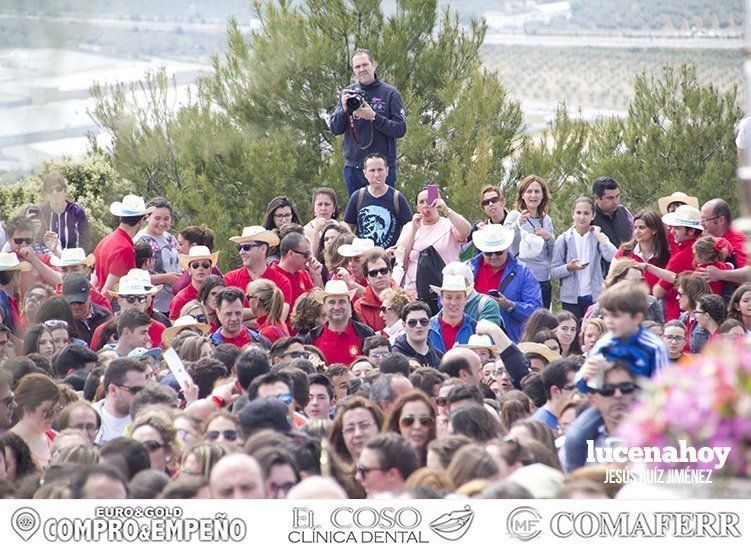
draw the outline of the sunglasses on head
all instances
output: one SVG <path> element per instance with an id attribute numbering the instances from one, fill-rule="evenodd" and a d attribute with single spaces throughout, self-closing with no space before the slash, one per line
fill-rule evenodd
<path id="1" fill-rule="evenodd" d="M 237 439 L 238 435 L 237 431 L 228 429 L 223 431 L 208 431 L 204 434 L 204 438 L 209 441 L 213 441 L 217 440 L 222 435 L 226 441 L 234 441 Z"/>
<path id="2" fill-rule="evenodd" d="M 496 196 L 495 197 L 491 197 L 482 201 L 481 203 L 483 207 L 486 206 L 500 202 L 500 197 Z"/>
<path id="3" fill-rule="evenodd" d="M 417 422 L 422 427 L 427 428 L 431 426 L 433 422 L 433 418 L 429 416 L 421 416 L 417 418 L 411 415 L 409 415 L 400 419 L 400 426 L 405 427 L 412 427 Z"/>
<path id="4" fill-rule="evenodd" d="M 418 319 L 409 319 L 406 323 L 407 326 L 411 328 L 415 327 L 419 324 L 424 327 L 428 326 L 429 322 L 429 318 L 420 318 Z"/>
<path id="5" fill-rule="evenodd" d="M 630 382 L 626 382 L 618 384 L 611 384 L 605 385 L 601 388 L 594 391 L 605 397 L 611 397 L 615 395 L 616 390 L 620 391 L 622 395 L 630 394 L 640 389 L 638 385 L 634 383 Z"/>
<path id="6" fill-rule="evenodd" d="M 31 245 L 34 241 L 33 237 L 14 237 L 13 240 L 16 245 L 23 245 L 21 244 Z"/>
<path id="7" fill-rule="evenodd" d="M 45 328 L 49 329 L 64 328 L 62 327 L 67 328 L 68 327 L 68 323 L 66 321 L 62 320 L 48 320 L 43 323 L 43 324 Z"/>
<path id="8" fill-rule="evenodd" d="M 254 248 L 261 247 L 259 246 L 265 245 L 264 244 L 257 242 L 256 243 L 238 244 L 236 244 L 237 250 L 238 252 L 242 251 L 246 251 L 247 252 Z"/>
<path id="9" fill-rule="evenodd" d="M 144 303 L 147 301 L 148 297 L 147 295 L 121 295 L 120 298 L 126 300 L 128 303 L 133 304 L 137 302 L 140 303 Z"/>
<path id="10" fill-rule="evenodd" d="M 210 261 L 205 261 L 197 262 L 199 261 L 194 261 L 190 263 L 191 268 L 195 270 L 196 269 L 200 267 L 206 269 L 211 269 L 212 265 Z"/>
<path id="11" fill-rule="evenodd" d="M 384 267 L 379 269 L 373 270 L 369 270 L 367 273 L 369 277 L 374 278 L 380 275 L 384 276 L 389 275 L 390 271 L 388 267 Z"/>
<path id="12" fill-rule="evenodd" d="M 142 445 L 151 453 L 156 451 L 164 447 L 164 444 L 158 442 L 154 440 L 148 440 L 143 442 L 142 441 Z"/>

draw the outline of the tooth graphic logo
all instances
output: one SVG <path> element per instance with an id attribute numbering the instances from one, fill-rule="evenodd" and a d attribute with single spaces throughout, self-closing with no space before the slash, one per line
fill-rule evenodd
<path id="1" fill-rule="evenodd" d="M 22 507 L 15 511 L 11 518 L 11 526 L 14 530 L 24 541 L 28 541 L 39 529 L 41 522 L 40 516 L 35 509 L 27 507 Z"/>
<path id="2" fill-rule="evenodd" d="M 457 541 L 465 535 L 471 526 L 474 517 L 474 513 L 469 505 L 466 505 L 463 510 L 456 510 L 442 515 L 431 522 L 429 526 L 436 534 L 446 540 L 453 541 Z"/>

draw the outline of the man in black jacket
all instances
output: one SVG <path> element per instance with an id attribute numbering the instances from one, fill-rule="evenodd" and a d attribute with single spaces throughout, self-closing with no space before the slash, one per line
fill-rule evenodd
<path id="1" fill-rule="evenodd" d="M 345 158 L 344 177 L 349 196 L 359 189 L 368 185 L 363 173 L 363 162 L 366 156 L 375 153 L 383 154 L 386 158 L 389 173 L 386 183 L 393 188 L 396 178 L 397 140 L 406 134 L 406 115 L 401 97 L 395 87 L 382 82 L 378 79 L 375 71 L 377 66 L 370 52 L 364 49 L 358 49 L 352 54 L 352 68 L 357 82 L 344 90 L 329 123 L 330 130 L 336 135 L 344 134 L 343 153 Z M 350 112 L 346 105 L 348 100 L 358 95 L 349 91 L 357 91 L 365 94 L 361 98 L 360 107 Z"/>
<path id="2" fill-rule="evenodd" d="M 399 337 L 393 347 L 394 351 L 403 354 L 411 359 L 417 360 L 421 365 L 435 368 L 439 366 L 443 354 L 435 348 L 428 337 L 429 327 L 429 320 L 431 315 L 429 306 L 423 301 L 418 300 L 408 303 L 402 310 L 401 317 L 405 327 L 406 334 Z"/>

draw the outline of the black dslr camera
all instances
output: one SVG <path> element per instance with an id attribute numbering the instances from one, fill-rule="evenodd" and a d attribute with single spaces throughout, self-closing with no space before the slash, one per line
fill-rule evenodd
<path id="1" fill-rule="evenodd" d="M 365 98 L 366 98 L 365 92 L 359 89 L 346 89 L 342 92 L 350 95 L 346 100 L 345 104 L 347 113 L 352 113 L 363 106 L 366 102 Z"/>

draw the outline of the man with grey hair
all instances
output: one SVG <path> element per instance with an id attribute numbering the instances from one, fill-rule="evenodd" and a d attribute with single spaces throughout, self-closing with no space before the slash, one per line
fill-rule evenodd
<path id="1" fill-rule="evenodd" d="M 468 296 L 464 312 L 477 322 L 483 319 L 487 320 L 501 327 L 503 327 L 499 306 L 493 298 L 487 295 L 477 292 L 473 286 Z M 474 276 L 470 267 L 466 264 L 458 261 L 454 261 L 446 265 L 443 269 L 442 275 L 458 275 L 464 277 L 467 287 L 474 285 Z"/>
<path id="2" fill-rule="evenodd" d="M 212 498 L 217 499 L 265 499 L 265 488 L 261 468 L 258 462 L 252 457 L 244 453 L 233 453 L 223 457 L 216 463 L 211 471 L 209 485 Z"/>
<path id="3" fill-rule="evenodd" d="M 379 406 L 385 413 L 389 413 L 392 405 L 397 397 L 410 391 L 413 389 L 411 382 L 405 377 L 400 374 L 383 374 L 371 384 L 369 399 Z"/>

